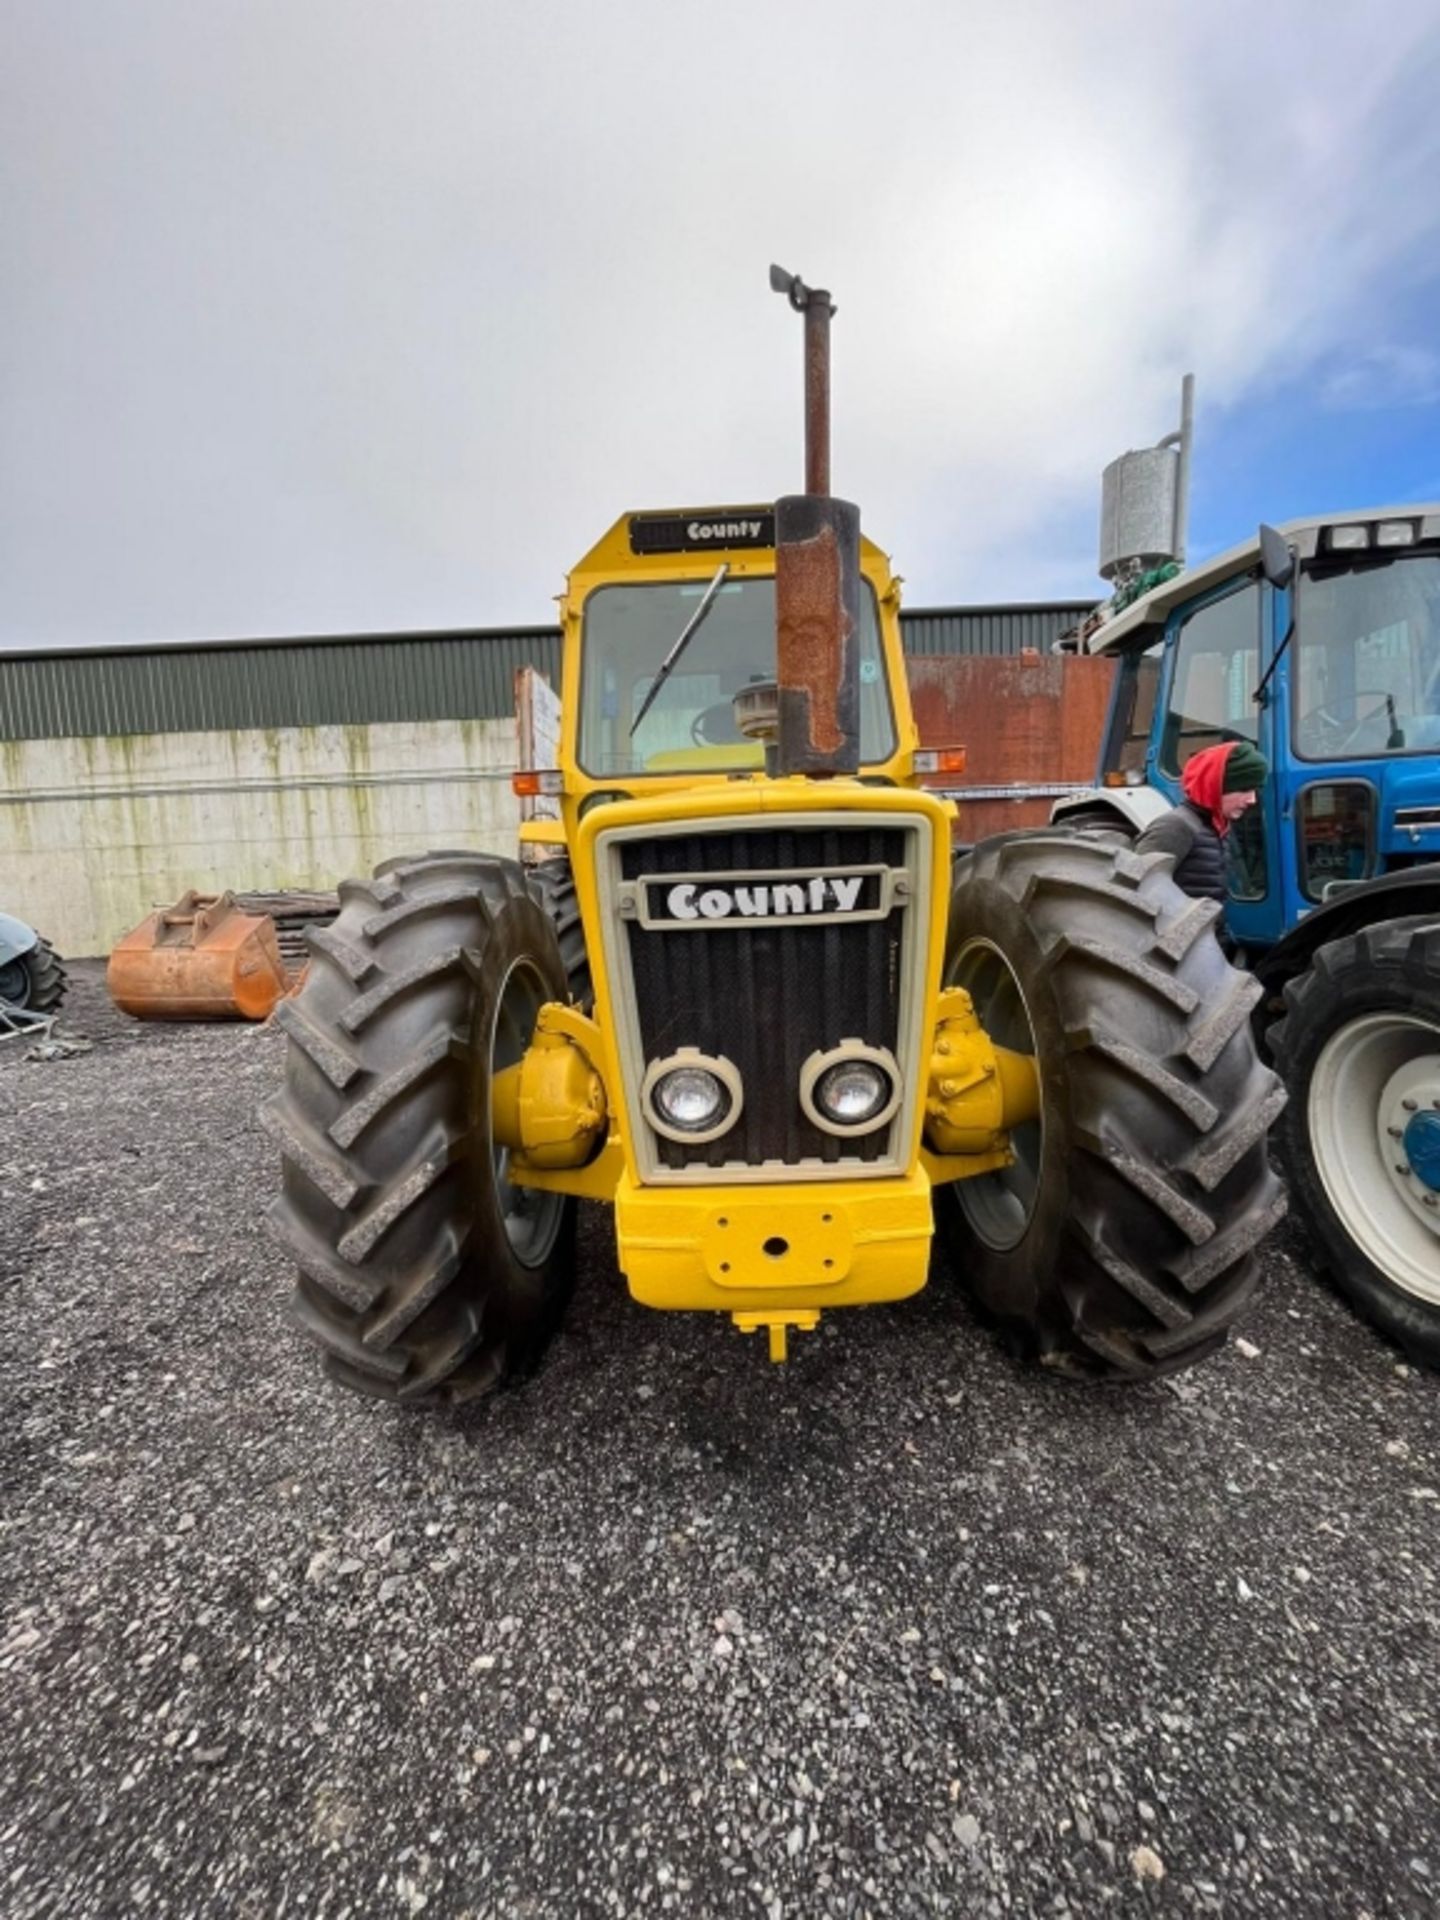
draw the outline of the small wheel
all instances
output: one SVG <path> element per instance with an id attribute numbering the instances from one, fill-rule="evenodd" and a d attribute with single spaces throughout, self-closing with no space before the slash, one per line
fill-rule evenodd
<path id="1" fill-rule="evenodd" d="M 509 1180 L 509 1153 L 491 1137 L 490 1090 L 494 1075 L 523 1056 L 542 1004 L 565 998 L 564 974 L 552 927 L 513 862 L 469 854 L 440 854 L 384 865 L 371 882 L 342 884 L 340 916 L 310 937 L 311 964 L 305 987 L 273 1016 L 289 1037 L 285 1085 L 261 1112 L 283 1155 L 283 1188 L 269 1215 L 273 1231 L 300 1267 L 291 1316 L 324 1351 L 330 1376 L 358 1392 L 399 1400 L 468 1400 L 532 1365 L 558 1322 L 573 1279 L 574 1202 Z"/>
<path id="2" fill-rule="evenodd" d="M 1321 948 L 1305 973 L 1285 986 L 1285 1017 L 1270 1033 L 1271 1050 L 1293 1096 L 1278 1137 L 1284 1164 L 1320 1262 L 1354 1305 L 1419 1361 L 1440 1366 L 1440 922 L 1419 917 L 1383 922 Z"/>
<path id="3" fill-rule="evenodd" d="M 1110 839 L 1052 830 L 1004 835 L 983 843 L 957 866 L 943 978 L 967 989 L 991 1039 L 1036 1060 L 1041 1097 L 1039 1117 L 1014 1131 L 1012 1167 L 936 1189 L 936 1226 L 959 1279 L 1052 1367 L 1088 1377 L 1144 1379 L 1182 1368 L 1221 1346 L 1256 1285 L 1255 1245 L 1284 1213 L 1284 1195 L 1266 1160 L 1266 1133 L 1285 1100 L 1278 1082 L 1257 1057 L 1248 1019 L 1260 987 L 1228 966 L 1215 941 L 1216 904 L 1188 899 L 1173 883 L 1167 856 L 1139 856 Z"/>
<path id="4" fill-rule="evenodd" d="M 0 968 L 0 1001 L 33 1013 L 48 1014 L 57 1011 L 67 994 L 68 980 L 65 970 L 53 948 L 40 937 L 33 948 Z"/>

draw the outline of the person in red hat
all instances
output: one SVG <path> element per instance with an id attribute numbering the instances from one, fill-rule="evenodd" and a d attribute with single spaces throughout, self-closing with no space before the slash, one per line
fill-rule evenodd
<path id="1" fill-rule="evenodd" d="M 1214 899 L 1223 906 L 1227 898 L 1225 839 L 1234 821 L 1256 803 L 1268 773 L 1268 762 L 1255 746 L 1241 740 L 1206 748 L 1193 755 L 1182 770 L 1181 781 L 1185 799 L 1146 828 L 1134 844 L 1136 853 L 1166 853 L 1175 857 L 1175 882 L 1189 895 Z"/>

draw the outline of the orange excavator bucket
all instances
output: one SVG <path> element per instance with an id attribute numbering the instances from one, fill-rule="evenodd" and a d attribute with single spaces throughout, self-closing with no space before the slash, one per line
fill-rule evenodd
<path id="1" fill-rule="evenodd" d="M 135 1017 L 186 1020 L 241 1018 L 264 1021 L 290 986 L 271 917 L 243 912 L 230 892 L 205 896 L 191 891 L 169 908 L 154 912 L 119 941 L 110 955 L 106 985 L 116 1006 Z"/>

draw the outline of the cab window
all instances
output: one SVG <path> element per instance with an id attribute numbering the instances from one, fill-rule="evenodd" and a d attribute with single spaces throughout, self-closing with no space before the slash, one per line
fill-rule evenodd
<path id="1" fill-rule="evenodd" d="M 1184 619 L 1175 642 L 1176 654 L 1161 744 L 1161 769 L 1175 777 L 1198 750 L 1228 741 L 1258 742 L 1258 711 L 1253 696 L 1259 677 L 1259 583 L 1252 582 L 1198 608 Z"/>
<path id="2" fill-rule="evenodd" d="M 1305 788 L 1299 797 L 1297 811 L 1300 881 L 1306 899 L 1322 903 L 1331 889 L 1371 877 L 1375 863 L 1376 790 L 1367 782 L 1351 780 L 1316 783 Z"/>
<path id="3" fill-rule="evenodd" d="M 733 713 L 734 696 L 748 686 L 775 677 L 775 585 L 773 577 L 756 576 L 725 582 L 656 691 L 662 665 L 706 596 L 707 582 L 635 581 L 598 588 L 585 600 L 579 736 L 579 764 L 593 776 L 758 770 L 764 763 L 761 745 L 742 736 Z M 860 754 L 862 765 L 883 762 L 895 752 L 896 740 L 873 587 L 862 579 L 859 610 Z"/>
<path id="4" fill-rule="evenodd" d="M 1268 862 L 1263 801 L 1235 820 L 1224 841 L 1227 890 L 1231 898 L 1238 901 L 1257 901 L 1265 898 L 1268 891 Z"/>
<path id="5" fill-rule="evenodd" d="M 1104 771 L 1140 774 L 1145 767 L 1158 689 L 1164 640 L 1158 640 L 1148 648 L 1123 656 L 1119 664 L 1116 689 L 1104 759 Z"/>
<path id="6" fill-rule="evenodd" d="M 1320 761 L 1418 752 L 1433 754 L 1440 746 L 1440 554 L 1403 552 L 1309 565 L 1301 579 L 1295 688 L 1295 745 L 1300 757 Z"/>

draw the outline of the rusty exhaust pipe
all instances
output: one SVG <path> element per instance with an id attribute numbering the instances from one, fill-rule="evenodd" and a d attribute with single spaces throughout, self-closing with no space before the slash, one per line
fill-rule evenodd
<path id="1" fill-rule="evenodd" d="M 830 321 L 835 309 L 828 291 L 808 288 L 798 277 L 772 265 L 769 282 L 804 318 L 806 493 L 776 499 L 777 726 L 775 772 L 819 777 L 852 774 L 859 769 L 859 703 L 860 517 L 857 505 L 830 496 Z"/>

